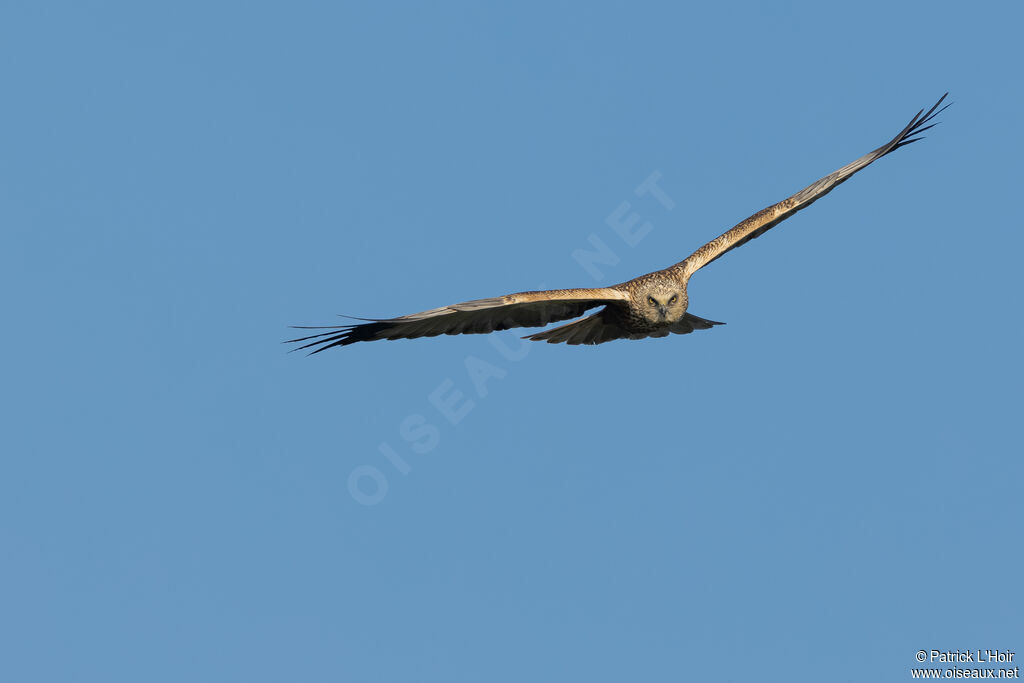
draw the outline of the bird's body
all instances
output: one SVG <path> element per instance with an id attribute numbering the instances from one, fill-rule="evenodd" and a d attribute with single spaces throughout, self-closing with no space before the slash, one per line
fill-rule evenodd
<path id="1" fill-rule="evenodd" d="M 300 349 L 312 348 L 312 353 L 357 342 L 453 334 L 484 333 L 516 327 L 536 327 L 577 317 L 594 308 L 601 307 L 599 311 L 577 321 L 527 336 L 531 340 L 573 344 L 598 344 L 615 339 L 637 339 L 687 333 L 721 324 L 688 313 L 687 287 L 690 277 L 702 267 L 758 236 L 826 194 L 867 165 L 901 147 L 921 139 L 917 135 L 936 124 L 925 125 L 946 107 L 939 108 L 944 96 L 927 113 L 919 112 L 897 136 L 881 147 L 828 175 L 788 198 L 755 214 L 700 248 L 684 260 L 665 269 L 649 273 L 611 287 L 524 292 L 487 299 L 475 300 L 391 319 L 369 320 L 361 324 L 301 329 L 324 329 L 329 330 L 289 341 L 301 343 Z"/>

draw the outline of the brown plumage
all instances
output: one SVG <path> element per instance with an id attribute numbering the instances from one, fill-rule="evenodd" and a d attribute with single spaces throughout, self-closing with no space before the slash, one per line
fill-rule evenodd
<path id="1" fill-rule="evenodd" d="M 298 328 L 328 330 L 285 342 L 302 344 L 298 349 L 312 349 L 312 353 L 357 342 L 455 334 L 485 333 L 517 327 L 535 327 L 580 316 L 590 309 L 603 307 L 596 313 L 577 321 L 530 335 L 525 339 L 570 344 L 597 344 L 616 339 L 637 339 L 687 333 L 721 324 L 688 313 L 687 283 L 696 271 L 730 251 L 757 237 L 798 211 L 802 210 L 871 163 L 897 149 L 920 139 L 919 134 L 935 125 L 929 122 L 949 105 L 939 108 L 948 92 L 926 114 L 922 109 L 902 131 L 886 144 L 819 180 L 788 198 L 755 214 L 701 247 L 686 259 L 663 270 L 652 272 L 612 287 L 525 292 L 461 303 L 390 319 L 375 319 L 354 325 Z"/>

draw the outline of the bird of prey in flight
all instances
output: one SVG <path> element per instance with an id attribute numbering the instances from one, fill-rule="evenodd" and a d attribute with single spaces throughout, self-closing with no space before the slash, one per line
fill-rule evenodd
<path id="1" fill-rule="evenodd" d="M 537 327 L 581 316 L 588 310 L 600 307 L 598 311 L 580 320 L 529 335 L 524 339 L 569 344 L 598 344 L 617 339 L 638 339 L 688 333 L 722 324 L 688 313 L 687 283 L 695 272 L 728 252 L 759 236 L 828 193 L 874 161 L 904 146 L 921 139 L 920 134 L 935 125 L 931 121 L 949 105 L 939 108 L 947 93 L 926 113 L 922 110 L 889 142 L 815 182 L 786 199 L 756 213 L 698 249 L 684 260 L 665 269 L 649 273 L 611 287 L 520 292 L 498 297 L 469 301 L 390 319 L 359 319 L 367 321 L 352 325 L 298 328 L 327 330 L 286 342 L 303 344 L 296 349 L 311 349 L 310 354 L 358 342 L 436 336 L 442 334 L 478 334 L 518 327 Z"/>

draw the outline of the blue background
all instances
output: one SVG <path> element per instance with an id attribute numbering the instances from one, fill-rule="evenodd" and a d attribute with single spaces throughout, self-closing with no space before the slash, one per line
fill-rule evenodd
<path id="1" fill-rule="evenodd" d="M 1021 172 L 1019 7 L 1010 5 L 765 3 L 696 8 L 674 4 L 445 4 L 24 2 L 0 10 L 0 206 L 3 309 L 3 458 L 0 473 L 0 678 L 13 681 L 355 681 L 893 680 L 907 678 L 917 649 L 1024 649 L 1021 520 Z M 362 344 L 310 357 L 286 353 L 287 324 L 333 324 L 335 313 L 384 317 L 528 288 L 608 285 L 674 263 L 733 224 L 884 142 L 947 89 L 955 103 L 925 140 L 880 161 L 813 207 L 696 275 L 690 286 L 691 312 L 729 325 L 685 336 L 578 348 L 519 342 L 517 333 Z M 607 222 L 624 204 L 652 227 L 630 247 Z M 573 255 L 597 238 L 614 255 L 595 278 Z M 634 192 L 654 172 L 674 207 Z M 463 415 L 454 425 L 437 404 Z"/>

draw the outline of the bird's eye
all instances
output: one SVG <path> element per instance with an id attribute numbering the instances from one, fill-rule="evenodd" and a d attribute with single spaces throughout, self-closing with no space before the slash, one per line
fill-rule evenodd
<path id="1" fill-rule="evenodd" d="M 678 295 L 674 294 L 673 294 L 670 299 L 669 301 L 669 305 L 675 304 L 675 303 L 678 299 Z"/>
<path id="2" fill-rule="evenodd" d="M 651 306 L 655 306 L 657 303 L 653 297 L 651 296 L 648 297 L 648 302 Z"/>

